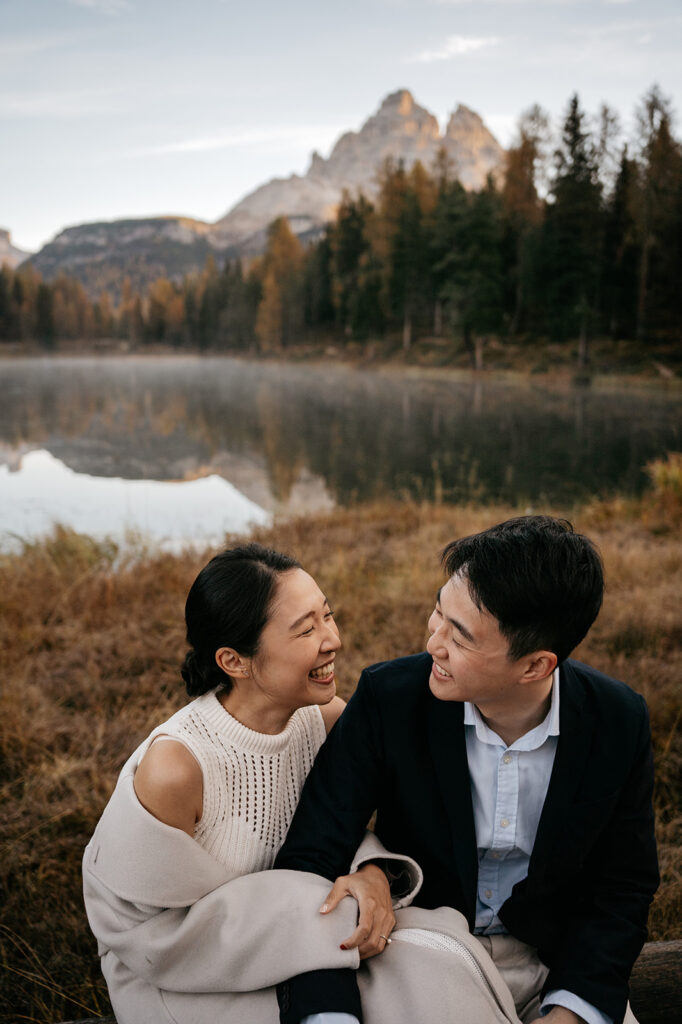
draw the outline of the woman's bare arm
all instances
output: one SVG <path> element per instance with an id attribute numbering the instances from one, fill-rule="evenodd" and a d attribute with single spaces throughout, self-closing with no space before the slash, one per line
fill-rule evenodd
<path id="1" fill-rule="evenodd" d="M 140 802 L 152 815 L 166 824 L 182 830 L 193 836 L 196 823 L 201 818 L 203 798 L 203 778 L 199 764 L 184 744 L 169 739 L 152 743 L 139 764 L 134 777 L 134 788 Z"/>

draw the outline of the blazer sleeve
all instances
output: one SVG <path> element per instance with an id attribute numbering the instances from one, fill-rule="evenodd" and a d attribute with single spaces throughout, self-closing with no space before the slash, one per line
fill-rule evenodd
<path id="1" fill-rule="evenodd" d="M 299 803 L 284 843 L 276 859 L 275 867 L 314 872 L 332 880 L 348 872 L 364 834 L 366 826 L 377 804 L 381 781 L 382 747 L 377 713 L 366 669 L 351 699 L 321 748 L 304 785 Z"/>
<path id="2" fill-rule="evenodd" d="M 563 922 L 562 941 L 551 957 L 552 961 L 544 992 L 563 989 L 576 994 L 602 1011 L 615 1022 L 622 1021 L 627 1005 L 629 974 L 647 936 L 646 924 L 649 906 L 659 882 L 652 801 L 653 781 L 653 761 L 648 713 L 643 698 L 641 702 L 638 733 L 630 772 L 607 825 L 591 852 L 584 868 L 585 892 L 576 912 Z"/>
<path id="3" fill-rule="evenodd" d="M 331 880 L 348 872 L 368 821 L 378 802 L 382 757 L 378 718 L 366 670 L 354 694 L 321 749 L 306 782 L 285 842 L 277 857 L 276 867 L 316 872 Z M 353 971 L 308 971 L 277 986 L 281 1024 L 297 1024 L 306 1015 L 328 1011 L 346 1012 L 362 1019 L 357 980 Z"/>

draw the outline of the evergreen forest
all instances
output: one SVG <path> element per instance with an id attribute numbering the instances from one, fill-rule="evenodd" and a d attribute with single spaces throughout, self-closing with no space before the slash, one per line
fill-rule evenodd
<path id="1" fill-rule="evenodd" d="M 485 344 L 536 339 L 573 346 L 580 366 L 588 365 L 594 339 L 626 340 L 643 349 L 662 344 L 671 352 L 679 341 L 682 311 L 682 144 L 674 137 L 672 103 L 654 86 L 638 104 L 634 139 L 624 145 L 617 115 L 605 105 L 595 117 L 583 110 L 576 94 L 570 99 L 557 137 L 552 137 L 548 117 L 537 105 L 520 117 L 515 144 L 508 150 L 505 173 L 478 192 L 465 192 L 443 153 L 432 168 L 387 161 L 381 169 L 375 197 L 344 194 L 336 220 L 307 241 L 296 238 L 284 217 L 271 224 L 262 256 L 219 263 L 211 256 L 202 271 L 174 280 L 161 276 L 142 294 L 126 279 L 115 298 L 107 291 L 91 298 L 76 279 L 62 275 L 46 282 L 29 262 L 14 271 L 5 265 L 0 271 L 0 344 L 38 345 L 49 351 L 117 338 L 137 349 L 157 345 L 191 351 L 283 353 L 309 339 L 323 338 L 340 345 L 385 338 L 407 351 L 421 338 L 433 338 L 467 353 L 473 367 L 482 367 Z"/>

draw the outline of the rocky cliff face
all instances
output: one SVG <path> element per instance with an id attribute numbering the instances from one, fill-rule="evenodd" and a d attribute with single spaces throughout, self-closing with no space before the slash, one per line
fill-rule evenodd
<path id="1" fill-rule="evenodd" d="M 429 111 L 417 104 L 408 90 L 401 90 L 386 97 L 377 112 L 368 119 L 359 132 L 347 132 L 337 142 L 327 160 L 314 153 L 306 175 L 273 180 L 246 197 L 215 224 L 211 235 L 219 246 L 240 246 L 278 216 L 288 216 L 298 233 L 318 226 L 331 218 L 344 190 L 362 191 L 370 197 L 376 193 L 378 170 L 388 157 L 403 161 L 408 170 L 418 159 L 428 168 L 432 167 L 440 149 L 445 149 L 453 171 L 467 189 L 483 187 L 488 174 L 500 175 L 505 152 L 476 113 L 460 105 L 451 116 L 445 131 L 442 135 L 437 120 Z"/>
<path id="2" fill-rule="evenodd" d="M 272 180 L 254 190 L 213 225 L 188 218 L 170 217 L 91 224 L 66 229 L 31 261 L 49 279 L 61 271 L 78 278 L 93 295 L 106 288 L 117 294 L 125 276 L 129 276 L 134 287 L 143 287 L 160 275 L 178 278 L 203 266 L 210 251 L 222 258 L 263 252 L 267 226 L 277 217 L 286 215 L 295 233 L 309 238 L 333 217 L 344 190 L 376 195 L 378 171 L 387 158 L 402 161 L 409 170 L 418 159 L 430 170 L 441 149 L 445 150 L 453 172 L 469 190 L 483 187 L 488 174 L 501 175 L 505 152 L 477 114 L 461 105 L 456 108 L 442 134 L 436 118 L 416 102 L 408 90 L 400 90 L 388 96 L 359 131 L 342 134 L 327 160 L 314 152 L 307 174 Z"/>
<path id="3" fill-rule="evenodd" d="M 208 254 L 215 250 L 210 238 L 211 225 L 184 216 L 93 223 L 67 228 L 32 258 L 31 263 L 49 280 L 61 272 L 78 279 L 92 296 L 97 296 L 105 288 L 118 298 L 125 277 L 129 277 L 134 289 L 144 288 L 159 276 L 178 278 L 204 266 Z"/>
<path id="4" fill-rule="evenodd" d="M 13 268 L 19 265 L 31 255 L 30 253 L 12 245 L 10 232 L 4 229 L 0 229 L 0 266 L 5 264 Z"/>

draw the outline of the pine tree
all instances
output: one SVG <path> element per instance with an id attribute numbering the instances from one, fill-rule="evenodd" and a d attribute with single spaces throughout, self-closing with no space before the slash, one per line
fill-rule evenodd
<path id="1" fill-rule="evenodd" d="M 519 121 L 518 142 L 507 151 L 505 180 L 502 195 L 505 212 L 505 245 L 509 267 L 507 282 L 508 302 L 511 312 L 509 332 L 512 336 L 533 324 L 533 302 L 537 288 L 538 253 L 540 238 L 540 228 L 544 219 L 545 205 L 539 194 L 540 180 L 542 176 L 549 129 L 549 117 L 536 105 L 524 113 Z"/>
<path id="2" fill-rule="evenodd" d="M 635 213 L 638 184 L 638 169 L 635 161 L 630 160 L 625 146 L 622 153 L 619 172 L 611 194 L 606 203 L 604 223 L 603 273 L 602 288 L 602 321 L 604 331 L 614 339 L 634 337 L 636 332 L 637 309 L 638 269 L 640 262 L 640 248 Z"/>
<path id="3" fill-rule="evenodd" d="M 446 274 L 441 289 L 450 310 L 450 320 L 454 328 L 460 330 L 474 369 L 483 369 L 483 354 L 486 337 L 501 332 L 504 316 L 503 235 L 504 223 L 502 200 L 490 177 L 487 186 L 482 192 L 469 194 L 453 192 L 454 234 L 452 247 L 439 266 L 439 272 Z"/>
<path id="4" fill-rule="evenodd" d="M 0 265 L 0 342 L 6 342 L 12 340 L 13 332 L 13 302 L 12 298 L 13 278 L 13 272 L 7 264 Z"/>
<path id="5" fill-rule="evenodd" d="M 293 233 L 286 218 L 277 218 L 268 230 L 268 242 L 261 266 L 262 286 L 263 290 L 256 317 L 256 334 L 263 350 L 277 349 L 292 343 L 298 336 L 302 328 L 303 249 L 299 240 Z"/>
<path id="6" fill-rule="evenodd" d="M 362 195 L 355 198 L 345 191 L 338 209 L 336 222 L 328 229 L 332 297 L 336 323 L 346 337 L 363 338 L 370 333 L 382 333 L 385 321 L 382 300 L 382 281 L 380 264 L 372 242 L 376 235 L 374 206 Z"/>
<path id="7" fill-rule="evenodd" d="M 646 95 L 637 112 L 640 155 L 640 187 L 637 208 L 641 251 L 639 271 L 637 309 L 637 338 L 644 342 L 658 329 L 678 328 L 682 312 L 679 283 L 682 272 L 682 149 L 672 135 L 672 112 L 670 102 L 655 85 Z"/>
<path id="8" fill-rule="evenodd" d="M 35 311 L 36 335 L 41 345 L 48 350 L 53 350 L 56 345 L 52 298 L 52 291 L 48 284 L 41 282 L 38 286 L 37 290 Z"/>
<path id="9" fill-rule="evenodd" d="M 544 251 L 546 274 L 545 285 L 550 331 L 555 338 L 562 340 L 578 336 L 578 363 L 582 368 L 588 361 L 588 338 L 595 318 L 598 293 L 602 228 L 601 205 L 601 187 L 598 177 L 597 154 L 590 134 L 586 127 L 586 116 L 580 108 L 578 95 L 571 98 L 562 131 L 561 143 L 555 154 L 555 172 L 551 187 L 552 201 L 547 208 Z"/>

